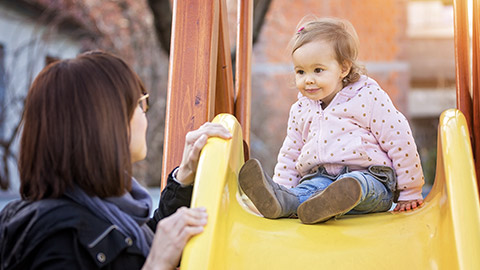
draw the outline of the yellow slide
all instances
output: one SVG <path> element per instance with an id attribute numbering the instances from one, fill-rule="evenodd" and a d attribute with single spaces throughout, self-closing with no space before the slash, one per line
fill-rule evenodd
<path id="1" fill-rule="evenodd" d="M 435 183 L 422 208 L 415 211 L 404 213 L 382 213 L 354 216 L 347 216 L 321 224 L 313 225 L 302 225 L 298 219 L 284 219 L 272 220 L 261 217 L 238 188 L 237 181 L 238 172 L 244 161 L 241 128 L 233 116 L 225 114 L 217 116 L 214 121 L 224 124 L 233 134 L 233 140 L 211 138 L 202 152 L 199 163 L 191 207 L 205 206 L 209 214 L 209 221 L 202 234 L 193 238 L 185 249 L 181 264 L 181 270 L 201 269 L 374 269 L 480 269 L 480 215 L 479 200 L 469 135 L 464 116 L 459 111 L 451 109 L 443 113 L 440 120 L 438 146 L 437 171 Z"/>

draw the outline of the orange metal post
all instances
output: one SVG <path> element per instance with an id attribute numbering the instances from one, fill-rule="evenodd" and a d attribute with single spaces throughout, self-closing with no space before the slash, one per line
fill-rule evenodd
<path id="1" fill-rule="evenodd" d="M 218 49 L 217 72 L 216 86 L 215 107 L 215 115 L 222 113 L 227 113 L 234 114 L 234 93 L 233 82 L 232 63 L 231 59 L 228 26 L 228 17 L 225 0 L 220 0 L 219 27 Z"/>
<path id="2" fill-rule="evenodd" d="M 480 195 L 480 129 L 480 0 L 473 0 L 473 10 L 472 53 L 472 77 L 473 111 L 473 126 L 472 130 L 473 136 L 473 152 L 475 160 L 475 165 L 479 190 Z"/>
<path id="3" fill-rule="evenodd" d="M 164 187 L 169 173 L 174 167 L 180 164 L 183 151 L 185 136 L 188 131 L 198 128 L 205 122 L 213 119 L 217 63 L 219 6 L 217 0 L 179 0 L 174 2 L 172 25 L 172 33 L 170 57 L 165 130 L 162 170 L 162 186 Z"/>
<path id="4" fill-rule="evenodd" d="M 244 142 L 247 144 L 245 148 L 246 152 L 245 158 L 248 158 L 248 146 L 250 143 L 250 138 L 251 100 L 251 65 L 252 43 L 253 8 L 253 0 L 238 0 L 237 31 L 237 41 L 236 64 L 236 86 L 235 115 L 242 127 Z"/>
<path id="5" fill-rule="evenodd" d="M 457 98 L 457 108 L 463 112 L 466 118 L 470 130 L 472 131 L 472 101 L 470 93 L 470 77 L 469 50 L 470 52 L 469 39 L 468 12 L 467 1 L 461 0 L 454 0 L 454 16 L 455 38 L 456 82 Z"/>

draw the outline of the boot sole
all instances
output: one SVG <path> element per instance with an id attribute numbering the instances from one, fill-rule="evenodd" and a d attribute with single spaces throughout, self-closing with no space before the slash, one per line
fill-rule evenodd
<path id="1" fill-rule="evenodd" d="M 361 199 L 361 187 L 357 180 L 348 176 L 347 178 L 343 178 L 334 182 L 322 192 L 310 198 L 299 206 L 297 211 L 299 219 L 306 224 L 312 224 L 326 221 L 335 216 L 346 213 L 355 207 Z"/>
<path id="2" fill-rule="evenodd" d="M 244 164 L 239 173 L 239 184 L 244 193 L 246 194 L 253 203 L 259 212 L 266 218 L 278 218 L 281 213 L 281 206 L 277 199 L 273 190 L 264 175 L 263 169 L 258 161 L 254 159 L 250 159 Z"/>

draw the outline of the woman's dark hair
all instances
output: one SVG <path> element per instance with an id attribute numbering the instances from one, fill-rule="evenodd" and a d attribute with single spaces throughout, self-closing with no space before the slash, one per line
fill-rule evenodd
<path id="1" fill-rule="evenodd" d="M 72 188 L 76 184 L 88 194 L 100 197 L 118 196 L 131 189 L 131 160 L 129 148 L 129 124 L 142 93 L 146 93 L 143 84 L 137 75 L 122 59 L 105 52 L 96 51 L 82 54 L 75 58 L 52 63 L 43 69 L 32 84 L 26 99 L 23 121 L 23 132 L 21 137 L 19 167 L 21 182 L 20 192 L 24 199 L 35 200 L 61 197 L 67 188 Z"/>

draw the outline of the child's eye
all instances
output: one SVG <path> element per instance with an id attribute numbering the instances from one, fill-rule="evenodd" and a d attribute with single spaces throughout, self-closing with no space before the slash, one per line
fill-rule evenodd
<path id="1" fill-rule="evenodd" d="M 302 70 L 297 70 L 296 73 L 300 75 L 303 75 L 304 73 L 304 71 Z"/>
<path id="2" fill-rule="evenodd" d="M 325 71 L 321 68 L 315 68 L 314 72 L 317 73 L 322 73 L 320 72 Z"/>

